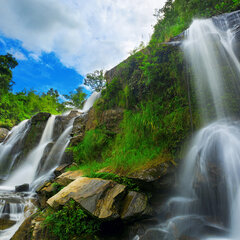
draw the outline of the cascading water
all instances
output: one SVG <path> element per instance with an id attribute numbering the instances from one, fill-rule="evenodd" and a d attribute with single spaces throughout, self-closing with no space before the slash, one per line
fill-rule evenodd
<path id="1" fill-rule="evenodd" d="M 34 212 L 35 208 L 32 202 L 34 198 L 36 188 L 52 177 L 56 168 L 60 165 L 64 154 L 64 152 L 70 141 L 70 137 L 75 117 L 85 113 L 91 108 L 94 102 L 98 97 L 100 93 L 93 93 L 86 102 L 82 110 L 73 112 L 60 116 L 48 115 L 48 119 L 38 140 L 39 140 L 37 144 L 30 144 L 34 147 L 25 154 L 26 143 L 28 138 L 32 133 L 36 123 L 33 122 L 33 119 L 21 122 L 18 126 L 14 127 L 7 137 L 4 142 L 0 144 L 0 229 L 0 240 L 9 240 L 17 230 L 24 220 Z M 15 186 L 21 185 L 24 184 L 29 184 L 29 192 L 15 192 Z M 10 225 L 6 229 L 1 227 L 2 221 L 6 221 Z M 39 121 L 37 125 L 43 125 Z M 63 127 L 57 127 L 58 123 Z"/>
<path id="2" fill-rule="evenodd" d="M 191 70 L 194 85 L 204 127 L 194 136 L 180 173 L 179 189 L 175 197 L 168 200 L 164 207 L 168 219 L 155 229 L 158 233 L 158 237 L 152 239 L 175 240 L 179 239 L 210 240 L 240 240 L 240 123 L 239 119 L 240 87 L 239 39 L 240 33 L 240 11 L 229 14 L 225 14 L 211 19 L 195 20 L 186 32 L 186 38 L 182 45 L 186 60 Z"/>

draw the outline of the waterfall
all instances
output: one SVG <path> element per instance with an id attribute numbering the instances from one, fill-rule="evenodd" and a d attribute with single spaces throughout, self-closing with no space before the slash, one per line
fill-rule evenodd
<path id="1" fill-rule="evenodd" d="M 187 31 L 187 37 L 183 44 L 183 48 L 186 58 L 193 72 L 194 84 L 200 108 L 202 115 L 202 119 L 205 124 L 209 122 L 209 120 L 231 117 L 235 110 L 239 114 L 238 106 L 239 102 L 239 96 L 240 90 L 239 86 L 240 72 L 240 65 L 237 57 L 234 52 L 234 44 L 236 41 L 236 37 L 239 33 L 235 30 L 240 22 L 240 14 L 238 12 L 228 15 L 222 15 L 213 19 L 199 20 L 195 20 Z M 233 104 L 235 104 L 237 109 L 232 109 L 234 108 Z"/>
<path id="2" fill-rule="evenodd" d="M 203 122 L 206 126 L 197 133 L 191 144 L 189 152 L 186 157 L 182 172 L 181 195 L 193 201 L 185 206 L 184 211 L 178 210 L 183 215 L 196 215 L 202 222 L 201 227 L 194 226 L 195 235 L 205 235 L 207 239 L 219 239 L 214 234 L 206 233 L 206 226 L 210 226 L 215 225 L 215 229 L 221 229 L 221 234 L 217 231 L 220 239 L 223 237 L 236 240 L 240 239 L 240 231 L 238 225 L 240 221 L 240 122 L 233 119 L 239 118 L 240 72 L 240 65 L 237 53 L 239 49 L 235 47 L 238 41 L 240 21 L 240 11 L 219 16 L 212 19 L 200 20 L 194 20 L 187 32 L 187 37 L 183 44 L 183 48 L 186 58 L 192 70 L 195 89 L 197 96 Z"/>
<path id="3" fill-rule="evenodd" d="M 179 173 L 179 185 L 174 197 L 170 198 L 163 207 L 167 217 L 154 231 L 158 231 L 157 238 L 152 239 L 172 240 L 183 239 L 212 240 L 240 240 L 240 123 L 239 119 L 240 113 L 239 109 L 240 97 L 240 65 L 239 61 L 240 11 L 225 14 L 209 19 L 194 20 L 190 27 L 186 32 L 182 47 L 188 65 L 191 71 L 191 77 L 197 98 L 203 126 L 195 135 L 192 140 L 190 146 Z M 133 239 L 141 239 L 137 236 Z"/>
<path id="4" fill-rule="evenodd" d="M 13 187 L 13 188 L 17 185 L 25 184 L 26 183 L 30 184 L 33 182 L 35 174 L 36 171 L 39 163 L 43 155 L 44 151 L 46 147 L 52 140 L 53 131 L 55 119 L 55 115 L 52 115 L 48 120 L 45 128 L 40 141 L 36 148 L 31 151 L 26 158 L 26 159 L 23 165 L 18 168 L 13 172 L 11 176 L 4 184 L 6 186 Z"/>
<path id="5" fill-rule="evenodd" d="M 60 165 L 64 155 L 65 150 L 69 143 L 75 118 L 80 115 L 86 113 L 93 106 L 94 102 L 100 95 L 100 93 L 93 93 L 87 100 L 82 110 L 69 112 L 60 116 L 56 116 L 48 114 L 43 114 L 43 118 L 33 118 L 29 120 L 25 120 L 11 130 L 4 142 L 0 144 L 0 224 L 3 219 L 13 224 L 12 226 L 3 230 L 0 229 L 0 239 L 5 240 L 9 240 L 14 234 L 25 219 L 35 212 L 36 209 L 31 200 L 35 198 L 35 190 L 46 181 L 54 176 L 54 170 Z M 29 192 L 16 192 L 14 187 L 23 184 L 29 184 Z M 34 136 L 36 143 L 31 141 Z M 32 149 L 28 149 L 29 143 Z"/>
<path id="6" fill-rule="evenodd" d="M 84 105 L 82 110 L 81 111 L 85 113 L 91 108 L 96 100 L 101 96 L 101 92 L 93 92 L 91 95 L 86 101 Z"/>

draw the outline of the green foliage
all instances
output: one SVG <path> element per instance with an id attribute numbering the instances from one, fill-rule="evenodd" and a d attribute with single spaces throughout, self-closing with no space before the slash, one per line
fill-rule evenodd
<path id="1" fill-rule="evenodd" d="M 122 87 L 120 81 L 116 78 L 114 78 L 111 82 L 110 84 L 106 84 L 106 89 L 103 89 L 102 92 L 102 98 L 104 102 L 105 103 L 101 105 L 103 105 L 105 109 L 112 108 L 117 106 L 121 97 L 119 93 L 122 89 Z"/>
<path id="2" fill-rule="evenodd" d="M 18 64 L 15 58 L 13 58 L 11 54 L 6 54 L 8 55 L 0 55 L 0 99 L 1 101 L 1 96 L 9 91 L 14 83 L 13 84 L 12 77 L 12 73 L 11 69 L 15 68 Z"/>
<path id="3" fill-rule="evenodd" d="M 96 161 L 96 162 L 101 160 L 102 159 L 102 155 L 105 149 L 107 148 L 108 144 L 112 138 L 112 137 L 111 133 L 104 129 L 92 129 L 94 130 L 87 131 L 84 138 L 82 142 L 81 142 L 76 146 L 73 147 L 73 152 L 75 161 L 79 164 L 84 163 Z"/>
<path id="4" fill-rule="evenodd" d="M 70 95 L 64 95 L 66 99 L 71 100 L 69 101 L 64 103 L 65 105 L 69 105 L 73 107 L 79 108 L 80 109 L 82 108 L 86 97 L 86 93 L 83 92 L 83 88 L 81 87 L 77 87 L 79 88 L 75 89 L 75 92 L 71 92 Z"/>
<path id="5" fill-rule="evenodd" d="M 85 79 L 84 80 L 84 84 L 91 87 L 93 90 L 98 92 L 102 90 L 105 85 L 105 81 L 106 82 L 104 77 L 103 70 L 97 70 L 95 71 L 93 72 L 95 73 L 89 73 L 87 74 Z"/>
<path id="6" fill-rule="evenodd" d="M 58 96 L 54 94 L 49 93 L 40 95 L 33 91 L 27 92 L 20 92 L 16 94 L 9 92 L 1 96 L 0 103 L 0 126 L 10 128 L 18 123 L 23 120 L 31 118 L 35 114 L 39 112 L 48 112 L 53 114 L 57 114 L 61 113 L 64 109 L 63 104 L 59 103 Z"/>
<path id="7" fill-rule="evenodd" d="M 236 10 L 239 10 L 240 8 L 240 0 L 223 0 L 219 2 L 215 7 L 216 11 L 217 9 L 218 11 L 223 13 L 224 12 L 228 12 Z"/>
<path id="8" fill-rule="evenodd" d="M 94 235 L 99 229 L 100 227 L 100 221 L 97 220 L 89 216 L 72 200 L 70 200 L 68 204 L 64 205 L 62 209 L 47 216 L 44 222 L 44 224 L 47 228 L 47 229 L 61 240 L 66 240 L 71 239 L 76 236 L 79 237 L 84 234 Z"/>
<path id="9" fill-rule="evenodd" d="M 53 182 L 51 186 L 53 187 L 53 190 L 54 188 L 53 195 L 54 195 L 64 188 L 65 187 L 56 182 L 54 182 L 54 184 Z"/>
<path id="10" fill-rule="evenodd" d="M 136 191 L 140 191 L 140 189 L 139 187 L 133 180 L 126 177 L 122 177 L 115 174 L 109 173 L 108 173 L 102 172 L 104 173 L 92 173 L 88 175 L 85 175 L 85 177 L 94 178 L 99 178 L 108 180 L 112 180 L 120 184 L 126 185 L 128 190 Z"/>
<path id="11" fill-rule="evenodd" d="M 156 11 L 155 16 L 157 17 L 158 21 L 154 28 L 154 33 L 152 37 L 152 41 L 156 40 L 159 42 L 167 41 L 171 38 L 179 34 L 187 28 L 191 23 L 193 18 L 198 18 L 209 17 L 221 13 L 237 10 L 240 8 L 240 0 L 210 0 L 206 1 L 192 0 L 168 0 L 163 8 Z"/>

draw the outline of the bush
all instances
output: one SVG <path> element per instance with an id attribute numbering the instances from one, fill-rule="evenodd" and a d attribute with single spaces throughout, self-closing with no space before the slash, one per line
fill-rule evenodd
<path id="1" fill-rule="evenodd" d="M 74 237 L 75 236 L 80 236 L 84 234 L 88 234 L 92 235 L 96 233 L 100 228 L 100 221 L 97 220 L 89 216 L 72 200 L 69 200 L 71 201 L 62 208 L 62 209 L 47 216 L 44 222 L 44 224 L 51 233 L 56 236 L 61 240 L 68 240 Z"/>

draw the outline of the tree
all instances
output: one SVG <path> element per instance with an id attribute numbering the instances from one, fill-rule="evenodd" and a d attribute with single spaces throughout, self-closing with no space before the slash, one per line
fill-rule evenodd
<path id="1" fill-rule="evenodd" d="M 76 92 L 71 92 L 70 95 L 64 95 L 64 97 L 71 101 L 69 101 L 64 104 L 69 105 L 79 108 L 82 108 L 86 97 L 86 93 L 83 92 L 83 88 L 82 87 L 78 87 L 75 91 Z"/>
<path id="2" fill-rule="evenodd" d="M 12 55 L 8 53 L 9 54 L 4 55 L 0 55 L 0 91 L 1 95 L 4 94 L 8 93 L 8 91 L 10 91 L 12 86 L 14 83 L 12 80 L 12 73 L 11 69 L 15 68 L 18 64 L 16 60 Z"/>
<path id="3" fill-rule="evenodd" d="M 92 89 L 98 92 L 102 90 L 102 89 L 105 85 L 106 80 L 104 78 L 103 70 L 95 70 L 94 73 L 89 73 L 87 74 L 85 79 L 84 80 L 84 85 L 90 86 Z"/>
<path id="4" fill-rule="evenodd" d="M 53 89 L 54 88 L 50 88 L 47 93 L 47 95 L 51 96 L 57 99 L 59 96 L 59 95 L 58 91 Z"/>

